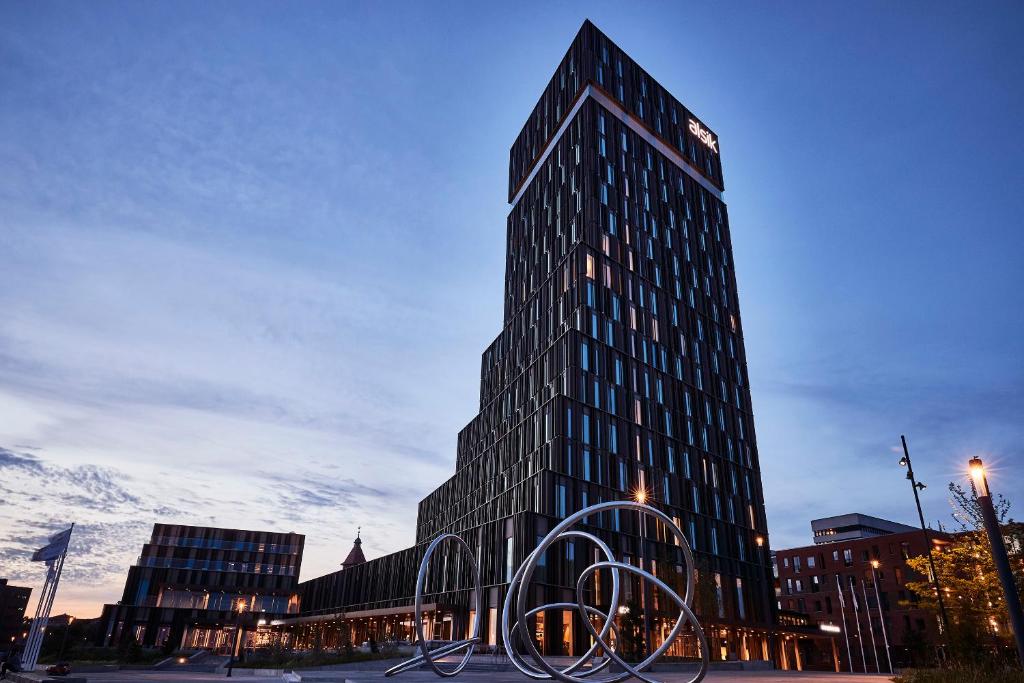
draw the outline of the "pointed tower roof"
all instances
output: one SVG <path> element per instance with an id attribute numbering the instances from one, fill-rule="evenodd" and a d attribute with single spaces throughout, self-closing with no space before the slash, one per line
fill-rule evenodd
<path id="1" fill-rule="evenodd" d="M 343 562 L 342 567 L 346 569 L 353 566 L 367 562 L 361 547 L 361 540 L 360 536 L 361 532 L 361 526 L 357 531 L 357 536 L 349 553 Z"/>

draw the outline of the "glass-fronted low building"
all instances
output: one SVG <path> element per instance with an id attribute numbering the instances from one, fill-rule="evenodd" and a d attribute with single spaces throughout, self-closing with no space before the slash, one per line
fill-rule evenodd
<path id="1" fill-rule="evenodd" d="M 299 612 L 297 588 L 304 538 L 301 534 L 164 524 L 157 523 L 136 562 L 129 570 L 121 601 L 103 606 L 101 644 L 116 645 L 133 640 L 142 646 L 173 649 L 205 649 L 226 653 L 235 644 L 238 626 L 253 628 L 261 621 L 267 623 Z"/>

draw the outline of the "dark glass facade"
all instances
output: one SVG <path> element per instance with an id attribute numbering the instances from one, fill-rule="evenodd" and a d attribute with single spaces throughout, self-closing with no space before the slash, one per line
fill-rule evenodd
<path id="1" fill-rule="evenodd" d="M 0 578 L 0 657 L 5 657 L 9 652 L 20 651 L 24 639 L 22 634 L 27 630 L 24 623 L 25 612 L 31 593 L 32 588 L 9 585 L 7 578 Z"/>
<path id="2" fill-rule="evenodd" d="M 235 629 L 240 622 L 253 619 L 274 620 L 299 612 L 297 585 L 305 536 L 299 534 L 162 524 L 155 524 L 150 540 L 144 546 L 136 564 L 130 567 L 121 602 L 104 606 L 102 644 L 113 645 L 133 639 L 144 647 L 199 648 L 224 651 L 234 643 Z"/>
<path id="3" fill-rule="evenodd" d="M 773 623 L 772 582 L 761 481 L 720 156 L 718 137 L 588 21 L 581 29 L 510 150 L 504 329 L 482 354 L 480 412 L 459 434 L 455 474 L 420 503 L 415 548 L 301 584 L 303 622 L 380 617 L 379 629 L 408 637 L 416 567 L 427 542 L 442 532 L 456 532 L 477 552 L 486 596 L 484 641 L 495 644 L 500 637 L 496 622 L 508 579 L 544 534 L 569 513 L 595 503 L 633 497 L 640 488 L 685 531 L 696 553 L 703 582 L 714 593 L 713 607 L 700 617 L 707 624 L 714 658 L 769 658 L 766 634 Z M 469 617 L 471 579 L 463 557 L 443 554 L 428 586 L 436 613 L 431 623 L 434 637 L 462 636 Z M 566 544 L 544 560 L 536 578 L 537 603 L 573 600 L 576 576 L 594 558 L 594 548 Z M 585 649 L 583 628 L 570 613 L 544 614 L 532 628 L 545 654 L 580 653 Z M 619 557 L 636 564 L 641 545 L 636 515 L 610 513 L 589 518 L 589 530 L 605 539 Z M 643 551 L 657 574 L 678 587 L 683 583 L 681 552 L 658 525 L 651 524 Z M 654 640 L 671 627 L 670 603 L 662 600 Z M 608 576 L 591 590 L 592 605 L 608 599 Z M 693 641 L 684 639 L 673 654 L 694 655 Z"/>

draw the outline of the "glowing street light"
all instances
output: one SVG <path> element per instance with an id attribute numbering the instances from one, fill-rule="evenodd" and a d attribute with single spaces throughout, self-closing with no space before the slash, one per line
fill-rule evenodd
<path id="1" fill-rule="evenodd" d="M 1021 664 L 1024 665 L 1024 616 L 1006 550 L 1004 541 L 992 501 L 983 463 L 979 457 L 973 457 L 969 462 L 969 471 L 990 543 L 994 563 L 1001 582 Z"/>
<path id="2" fill-rule="evenodd" d="M 976 494 L 980 496 L 990 497 L 990 493 L 983 463 L 981 459 L 977 457 L 973 457 L 969 462 L 969 472 L 975 487 Z"/>

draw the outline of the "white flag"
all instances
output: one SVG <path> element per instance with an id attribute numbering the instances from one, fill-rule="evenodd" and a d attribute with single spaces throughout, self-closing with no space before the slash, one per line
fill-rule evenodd
<path id="1" fill-rule="evenodd" d="M 71 532 L 71 527 L 50 537 L 50 540 L 48 544 L 34 552 L 31 559 L 33 561 L 43 561 L 50 562 L 58 557 L 66 551 Z"/>

